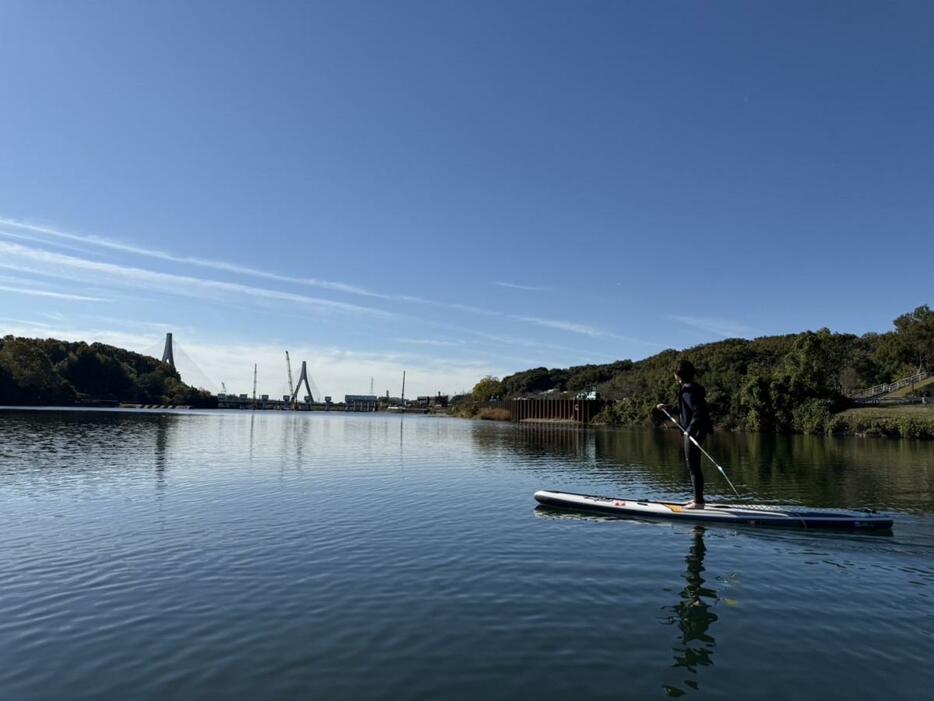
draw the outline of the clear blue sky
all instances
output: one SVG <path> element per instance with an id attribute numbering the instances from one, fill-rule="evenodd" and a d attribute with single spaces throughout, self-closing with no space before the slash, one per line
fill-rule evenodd
<path id="1" fill-rule="evenodd" d="M 402 367 L 410 370 L 410 393 L 467 388 L 483 374 L 638 357 L 722 338 L 792 332 L 821 326 L 858 333 L 886 330 L 896 315 L 932 300 L 931 251 L 934 216 L 934 5 L 928 2 L 751 3 L 747 2 L 46 2 L 6 0 L 0 7 L 0 323 L 3 332 L 118 342 L 142 351 L 169 328 L 210 379 L 247 392 L 254 360 L 260 363 L 261 388 L 274 393 L 284 386 L 283 348 L 308 360 L 322 390 L 334 394 L 390 389 L 397 394 Z"/>

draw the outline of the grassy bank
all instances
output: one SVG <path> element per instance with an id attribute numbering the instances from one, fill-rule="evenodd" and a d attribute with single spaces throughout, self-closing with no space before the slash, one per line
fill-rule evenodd
<path id="1" fill-rule="evenodd" d="M 502 421 L 512 421 L 512 416 L 511 412 L 500 406 L 494 406 L 474 401 L 463 402 L 449 409 L 448 415 L 461 418 Z"/>
<path id="2" fill-rule="evenodd" d="M 924 439 L 934 439 L 934 405 L 910 405 L 893 407 L 862 407 L 847 410 L 830 416 L 825 426 L 826 433 L 833 434 Z"/>

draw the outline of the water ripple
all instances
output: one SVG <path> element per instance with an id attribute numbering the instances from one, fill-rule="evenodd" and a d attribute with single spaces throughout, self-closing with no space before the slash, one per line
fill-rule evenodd
<path id="1" fill-rule="evenodd" d="M 742 697 L 765 683 L 774 697 L 858 697 L 868 688 L 887 698 L 918 698 L 933 682 L 929 661 L 934 653 L 934 502 L 931 451 L 897 449 L 897 444 L 715 436 L 712 443 L 742 486 L 763 500 L 829 506 L 873 505 L 895 513 L 897 525 L 891 537 L 690 527 L 536 511 L 530 494 L 540 487 L 663 498 L 684 497 L 686 481 L 676 442 L 666 433 L 528 428 L 421 417 L 214 412 L 11 412 L 0 414 L 0 487 L 5 523 L 0 552 L 0 690 L 3 698 L 482 698 L 657 697 L 701 692 L 709 697 Z M 712 474 L 711 490 L 724 493 Z"/>

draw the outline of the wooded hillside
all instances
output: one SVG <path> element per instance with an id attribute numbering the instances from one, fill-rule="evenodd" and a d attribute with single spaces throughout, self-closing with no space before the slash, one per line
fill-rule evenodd
<path id="1" fill-rule="evenodd" d="M 858 335 L 834 333 L 827 329 L 751 340 L 729 339 L 680 351 L 670 349 L 640 361 L 625 360 L 605 365 L 587 365 L 561 369 L 536 368 L 510 375 L 499 381 L 486 377 L 477 387 L 484 398 L 557 394 L 595 388 L 613 402 L 603 418 L 611 423 L 640 424 L 653 421 L 652 409 L 658 402 L 672 402 L 675 390 L 673 369 L 679 357 L 688 357 L 698 369 L 698 381 L 705 386 L 715 423 L 725 428 L 812 432 L 821 430 L 832 414 L 846 407 L 848 394 L 860 389 L 934 367 L 934 311 L 925 305 L 895 319 L 892 332 Z"/>
<path id="2" fill-rule="evenodd" d="M 210 393 L 185 385 L 174 368 L 154 358 L 100 343 L 66 342 L 53 339 L 34 339 L 6 336 L 0 340 L 0 405 L 64 405 L 107 400 L 129 403 L 186 405 L 201 407 L 216 407 L 216 400 Z"/>

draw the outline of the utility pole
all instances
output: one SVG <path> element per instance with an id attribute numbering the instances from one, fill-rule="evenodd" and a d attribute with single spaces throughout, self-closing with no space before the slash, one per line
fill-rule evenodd
<path id="1" fill-rule="evenodd" d="M 257 406 L 256 401 L 257 373 L 257 364 L 254 364 L 253 389 L 252 399 L 253 403 L 253 409 L 255 410 Z"/>

